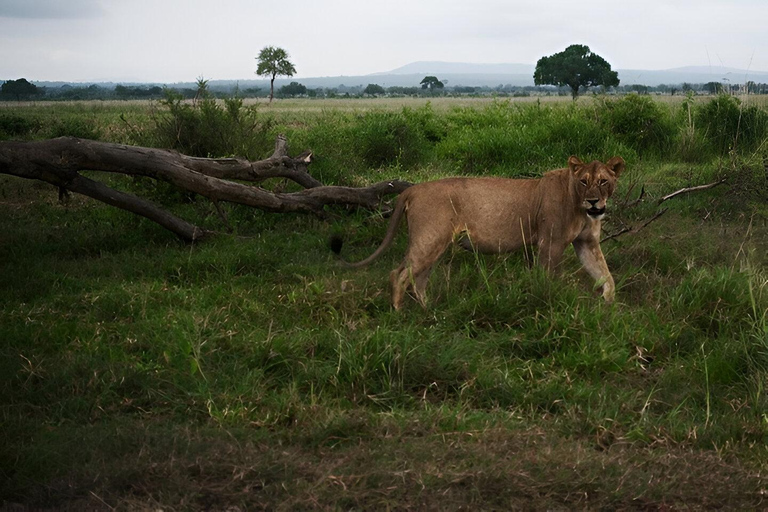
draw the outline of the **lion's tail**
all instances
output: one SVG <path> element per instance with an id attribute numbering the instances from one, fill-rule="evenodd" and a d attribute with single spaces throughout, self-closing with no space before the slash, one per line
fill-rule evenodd
<path id="1" fill-rule="evenodd" d="M 406 210 L 406 194 L 402 193 L 398 198 L 396 205 L 388 225 L 387 231 L 383 240 L 378 248 L 369 257 L 357 262 L 349 262 L 344 260 L 340 260 L 344 265 L 350 268 L 358 268 L 366 266 L 371 263 L 387 250 L 393 241 L 401 220 Z M 338 236 L 333 236 L 330 242 L 331 250 L 339 256 L 344 241 Z"/>

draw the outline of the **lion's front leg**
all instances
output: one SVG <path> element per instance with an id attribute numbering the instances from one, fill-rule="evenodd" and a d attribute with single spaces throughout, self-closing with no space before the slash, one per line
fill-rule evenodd
<path id="1" fill-rule="evenodd" d="M 552 242 L 548 240 L 540 240 L 538 244 L 538 250 L 536 258 L 542 267 L 549 272 L 556 272 L 563 258 L 564 251 L 567 246 L 567 241 L 565 244 Z"/>
<path id="2" fill-rule="evenodd" d="M 608 303 L 613 302 L 615 295 L 615 285 L 614 280 L 609 270 L 600 246 L 598 237 L 590 236 L 586 238 L 577 238 L 573 243 L 574 248 L 581 262 L 588 273 L 596 282 L 598 286 L 598 291 Z"/>

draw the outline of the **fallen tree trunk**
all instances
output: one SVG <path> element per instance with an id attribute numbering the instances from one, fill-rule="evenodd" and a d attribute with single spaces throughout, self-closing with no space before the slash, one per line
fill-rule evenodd
<path id="1" fill-rule="evenodd" d="M 244 159 L 210 159 L 190 157 L 168 150 L 121 145 L 67 137 L 35 142 L 0 141 L 0 173 L 48 182 L 60 188 L 85 195 L 150 219 L 187 241 L 196 241 L 213 234 L 173 215 L 145 199 L 117 190 L 81 175 L 80 171 L 99 171 L 146 177 L 167 182 L 182 190 L 209 198 L 216 204 L 223 201 L 245 205 L 271 212 L 285 212 L 308 213 L 325 216 L 324 206 L 331 204 L 342 204 L 373 208 L 380 206 L 383 196 L 401 193 L 411 183 L 395 180 L 360 188 L 323 185 L 309 174 L 307 168 L 313 159 L 310 151 L 294 158 L 288 156 L 286 139 L 279 135 L 272 157 L 255 163 Z M 295 193 L 274 193 L 256 186 L 247 185 L 230 180 L 260 182 L 269 178 L 281 178 L 290 179 L 306 189 Z"/>

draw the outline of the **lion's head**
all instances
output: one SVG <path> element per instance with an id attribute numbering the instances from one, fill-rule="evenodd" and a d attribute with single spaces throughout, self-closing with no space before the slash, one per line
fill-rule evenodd
<path id="1" fill-rule="evenodd" d="M 571 156 L 568 161 L 569 168 L 575 178 L 575 187 L 578 199 L 583 208 L 589 216 L 595 219 L 601 219 L 605 213 L 607 200 L 614 192 L 617 178 L 625 167 L 625 161 L 620 157 L 614 157 L 606 163 L 595 161 L 584 163 L 575 156 Z"/>

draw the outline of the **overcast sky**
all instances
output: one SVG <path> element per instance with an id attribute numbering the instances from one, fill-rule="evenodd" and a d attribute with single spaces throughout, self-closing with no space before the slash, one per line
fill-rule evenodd
<path id="1" fill-rule="evenodd" d="M 571 0 L 389 0 L 385 1 L 347 0 L 0 0 L 0 80 L 22 78 L 41 81 L 190 82 L 201 76 L 210 79 L 253 79 L 258 51 L 268 44 L 286 49 L 297 70 L 296 78 L 367 74 L 391 70 L 414 61 L 535 64 L 540 57 L 561 51 L 570 44 L 585 44 L 608 61 L 614 69 L 658 70 L 693 65 L 768 71 L 768 0 L 588 0 L 582 3 Z"/>

